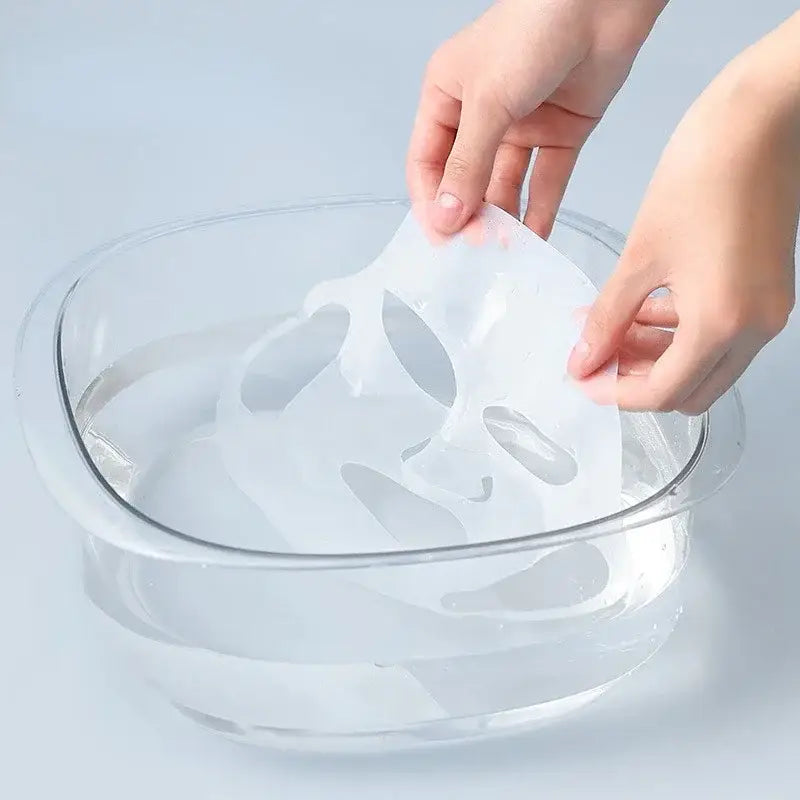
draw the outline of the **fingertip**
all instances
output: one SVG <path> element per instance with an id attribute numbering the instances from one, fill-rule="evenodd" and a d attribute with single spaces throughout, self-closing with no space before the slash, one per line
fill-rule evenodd
<path id="1" fill-rule="evenodd" d="M 591 311 L 591 305 L 584 305 L 575 308 L 573 312 L 573 318 L 576 324 L 579 333 L 582 331 L 585 325 Z"/>
<path id="2" fill-rule="evenodd" d="M 552 232 L 555 220 L 555 216 L 543 216 L 539 214 L 526 214 L 524 220 L 524 225 L 530 229 L 535 234 L 543 240 L 548 240 Z"/>
<path id="3" fill-rule="evenodd" d="M 567 365 L 567 371 L 574 379 L 579 380 L 586 378 L 593 371 L 591 363 L 591 348 L 588 342 L 582 337 L 573 348 L 570 354 Z"/>
<path id="4" fill-rule="evenodd" d="M 615 374 L 610 372 L 598 372 L 594 374 L 576 381 L 578 388 L 592 401 L 597 405 L 606 406 L 616 405 L 617 401 L 616 381 L 617 379 Z"/>
<path id="5" fill-rule="evenodd" d="M 411 212 L 428 240 L 432 245 L 437 246 L 446 241 L 447 237 L 436 229 L 433 219 L 433 204 L 428 201 L 413 201 L 411 207 Z"/>

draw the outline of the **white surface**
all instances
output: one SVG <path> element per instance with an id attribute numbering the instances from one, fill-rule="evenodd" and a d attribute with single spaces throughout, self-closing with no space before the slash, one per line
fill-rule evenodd
<path id="1" fill-rule="evenodd" d="M 800 631 L 796 582 L 800 557 L 798 487 L 800 314 L 780 339 L 765 351 L 743 381 L 750 435 L 744 464 L 732 486 L 702 509 L 689 566 L 685 613 L 671 642 L 626 688 L 579 718 L 522 739 L 423 755 L 362 760 L 285 757 L 237 747 L 203 733 L 154 702 L 104 651 L 94 636 L 80 586 L 77 539 L 37 481 L 16 428 L 11 391 L 0 394 L 3 548 L 0 563 L 0 624 L 4 638 L 0 672 L 0 795 L 24 799 L 73 793 L 86 798 L 182 797 L 235 800 L 260 797 L 492 797 L 667 797 L 788 798 L 800 795 L 795 751 L 800 735 Z M 112 236 L 162 219 L 322 194 L 403 191 L 402 160 L 422 67 L 432 47 L 484 4 L 476 0 L 295 2 L 183 0 L 124 3 L 1 0 L 0 13 L 0 245 L 5 283 L 0 302 L 5 374 L 10 376 L 12 339 L 25 308 L 44 279 L 74 255 Z M 724 61 L 795 8 L 793 0 L 742 2 L 673 3 L 637 64 L 633 77 L 585 151 L 567 205 L 627 229 L 658 153 L 684 108 Z M 663 686 L 663 702 L 637 703 L 637 698 L 657 691 Z"/>

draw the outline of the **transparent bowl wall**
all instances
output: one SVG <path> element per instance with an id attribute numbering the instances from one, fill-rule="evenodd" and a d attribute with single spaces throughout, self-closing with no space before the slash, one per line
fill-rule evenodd
<path id="1" fill-rule="evenodd" d="M 703 417 L 623 413 L 623 513 L 517 539 L 427 550 L 327 555 L 270 552 L 263 547 L 264 517 L 245 513 L 206 433 L 213 428 L 216 398 L 230 358 L 280 316 L 295 311 L 313 282 L 357 271 L 375 257 L 408 210 L 399 200 L 343 199 L 172 224 L 128 236 L 88 254 L 55 278 L 32 307 L 20 337 L 17 368 L 18 405 L 29 449 L 48 487 L 85 532 L 85 585 L 102 625 L 176 708 L 209 728 L 250 741 L 296 747 L 367 749 L 481 736 L 551 720 L 594 699 L 653 656 L 671 633 L 681 608 L 678 577 L 687 557 L 692 507 L 721 487 L 734 471 L 743 443 L 743 416 L 734 390 Z M 593 219 L 563 212 L 551 241 L 601 285 L 613 267 L 624 239 Z"/>

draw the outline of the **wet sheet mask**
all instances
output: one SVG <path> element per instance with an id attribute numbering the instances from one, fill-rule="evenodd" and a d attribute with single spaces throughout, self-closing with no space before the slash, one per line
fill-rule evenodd
<path id="1" fill-rule="evenodd" d="M 566 527 L 619 511 L 621 502 L 621 441 L 618 408 L 598 405 L 566 376 L 566 361 L 580 331 L 575 311 L 590 304 L 598 293 L 585 275 L 565 257 L 503 211 L 488 205 L 464 234 L 433 244 L 411 212 L 376 261 L 355 274 L 318 284 L 308 292 L 301 311 L 263 334 L 233 365 L 218 402 L 217 435 L 226 468 L 235 484 L 262 510 L 281 539 L 272 545 L 299 552 L 333 553 L 405 550 L 509 538 Z M 498 562 L 497 576 L 483 575 L 478 585 L 528 567 L 538 557 L 527 554 Z"/>
<path id="2" fill-rule="evenodd" d="M 567 259 L 501 210 L 488 206 L 470 231 L 445 243 L 432 244 L 411 212 L 380 256 L 361 272 L 312 287 L 300 313 L 263 334 L 235 364 L 219 400 L 217 424 L 231 478 L 260 507 L 293 550 L 311 552 L 366 552 L 438 546 L 512 537 L 569 526 L 620 510 L 622 452 L 617 408 L 597 405 L 566 376 L 565 364 L 577 337 L 576 309 L 591 304 L 597 292 L 588 279 Z"/>

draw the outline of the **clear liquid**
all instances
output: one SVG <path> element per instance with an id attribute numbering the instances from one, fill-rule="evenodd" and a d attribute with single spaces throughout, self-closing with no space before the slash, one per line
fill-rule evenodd
<path id="1" fill-rule="evenodd" d="M 653 656 L 671 634 L 681 609 L 676 582 L 635 608 L 625 602 L 584 618 L 526 622 L 523 618 L 507 619 L 495 603 L 494 614 L 457 613 L 439 614 L 375 594 L 340 575 L 254 572 L 172 564 L 135 557 L 94 541 L 86 553 L 86 587 L 105 631 L 172 702 L 205 724 L 256 741 L 269 732 L 308 732 L 325 740 L 409 730 L 423 740 L 449 723 L 473 721 L 472 736 L 511 712 L 523 712 L 521 719 L 527 722 L 556 717 L 592 699 Z"/>
<path id="2" fill-rule="evenodd" d="M 315 740 L 360 742 L 386 731 L 420 740 L 484 734 L 500 727 L 550 719 L 577 708 L 647 661 L 669 637 L 681 610 L 677 577 L 686 558 L 688 520 L 684 516 L 603 540 L 513 556 L 526 562 L 508 579 L 491 559 L 337 572 L 270 571 L 224 569 L 214 565 L 187 565 L 140 557 L 98 540 L 87 541 L 85 585 L 105 631 L 178 708 L 209 727 L 258 742 L 279 733 L 295 744 Z M 85 418 L 83 438 L 93 460 L 113 490 L 153 519 L 204 540 L 236 546 L 279 549 L 286 545 L 261 512 L 229 479 L 213 436 L 215 402 L 227 363 L 223 358 L 150 370 L 126 382 Z M 650 458 L 642 430 L 626 444 L 628 502 L 652 492 L 670 465 Z M 397 587 L 425 586 L 425 605 L 406 603 Z M 92 391 L 102 397 L 103 378 Z"/>

